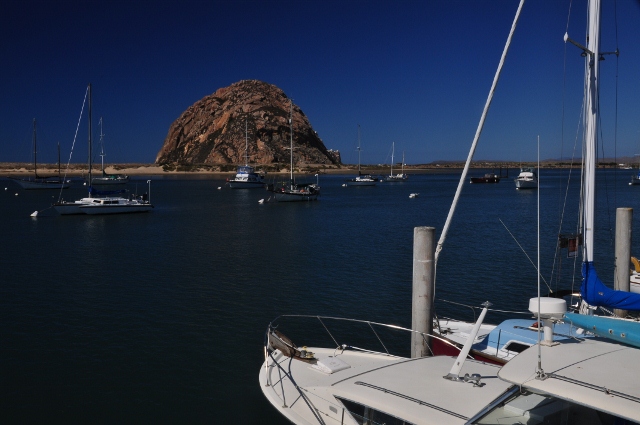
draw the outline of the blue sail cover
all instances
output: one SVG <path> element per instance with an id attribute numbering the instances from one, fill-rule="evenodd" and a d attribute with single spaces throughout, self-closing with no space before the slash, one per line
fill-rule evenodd
<path id="1" fill-rule="evenodd" d="M 601 306 L 609 308 L 613 308 L 631 311 L 640 311 L 640 294 L 623 291 L 619 291 L 613 290 L 605 286 L 599 278 L 594 267 L 593 262 L 584 262 L 582 268 L 583 281 L 581 287 L 581 293 L 582 297 L 589 305 L 596 306 Z"/>

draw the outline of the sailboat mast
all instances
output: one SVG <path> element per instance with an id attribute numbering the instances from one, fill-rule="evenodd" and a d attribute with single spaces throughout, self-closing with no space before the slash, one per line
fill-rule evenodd
<path id="1" fill-rule="evenodd" d="M 246 117 L 245 119 L 245 146 L 246 144 L 245 151 L 245 165 L 248 166 L 248 123 Z"/>
<path id="2" fill-rule="evenodd" d="M 36 126 L 36 120 L 34 117 L 33 122 L 33 150 L 34 156 L 33 154 L 34 162 L 34 173 L 36 180 L 37 178 L 37 147 Z"/>
<path id="3" fill-rule="evenodd" d="M 292 101 L 291 99 L 290 106 L 290 120 L 289 118 L 290 124 L 290 173 L 290 183 L 292 190 L 293 188 L 293 136 L 292 115 Z"/>
<path id="4" fill-rule="evenodd" d="M 404 173 L 405 157 L 404 152 L 403 150 L 402 165 L 402 173 L 404 177 Z"/>
<path id="5" fill-rule="evenodd" d="M 91 84 L 89 84 L 88 89 L 89 108 L 88 109 L 88 168 L 89 180 L 88 184 L 91 189 L 92 181 L 92 109 L 91 88 Z"/>
<path id="6" fill-rule="evenodd" d="M 597 134 L 598 98 L 599 59 L 600 25 L 600 0 L 591 0 L 589 6 L 589 23 L 587 43 L 587 52 L 585 68 L 586 75 L 585 124 L 585 190 L 583 262 L 593 262 L 594 240 L 595 204 L 595 178 Z"/>
<path id="7" fill-rule="evenodd" d="M 393 175 L 393 168 L 394 158 L 395 142 L 392 142 L 392 147 L 391 164 L 391 170 L 390 174 Z"/>
<path id="8" fill-rule="evenodd" d="M 105 174 L 104 165 L 104 159 L 105 153 L 104 155 L 103 132 L 103 121 L 102 123 L 103 118 L 101 117 L 99 121 L 100 127 L 100 136 L 101 152 L 100 157 L 101 155 L 101 167 L 103 175 Z"/>
<path id="9" fill-rule="evenodd" d="M 360 144 L 361 140 L 360 133 L 360 126 L 358 123 L 358 174 L 360 177 L 361 173 L 361 165 L 360 167 L 361 161 L 361 148 Z"/>

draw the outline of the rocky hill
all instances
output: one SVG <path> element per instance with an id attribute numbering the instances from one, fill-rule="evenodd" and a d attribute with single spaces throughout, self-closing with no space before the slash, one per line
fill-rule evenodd
<path id="1" fill-rule="evenodd" d="M 273 85 L 255 80 L 244 80 L 221 89 L 190 106 L 171 126 L 163 145 L 156 158 L 156 164 L 244 164 L 246 155 L 250 164 L 290 164 L 290 130 L 289 121 L 291 101 L 282 90 Z M 293 104 L 293 126 L 294 162 L 297 166 L 309 164 L 332 164 L 339 163 L 339 153 L 328 151 L 302 111 L 297 105 Z M 245 127 L 248 145 L 246 150 Z"/>

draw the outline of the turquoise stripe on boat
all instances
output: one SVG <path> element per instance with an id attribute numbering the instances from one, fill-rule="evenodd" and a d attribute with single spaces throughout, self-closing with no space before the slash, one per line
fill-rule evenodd
<path id="1" fill-rule="evenodd" d="M 640 348 L 640 322 L 633 321 L 616 318 L 584 315 L 575 313 L 564 313 L 565 320 L 576 326 L 584 329 L 597 335 L 636 347 Z"/>

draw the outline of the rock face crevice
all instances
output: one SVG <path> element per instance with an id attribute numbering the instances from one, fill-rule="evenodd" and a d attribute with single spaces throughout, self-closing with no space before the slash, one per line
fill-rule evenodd
<path id="1" fill-rule="evenodd" d="M 171 125 L 163 145 L 156 158 L 156 164 L 242 164 L 246 162 L 254 164 L 290 163 L 290 133 L 289 118 L 291 101 L 282 90 L 273 85 L 258 80 L 243 80 L 225 88 L 221 88 L 192 105 Z M 333 151 L 328 151 L 302 111 L 297 105 L 292 104 L 293 126 L 294 163 L 298 165 L 311 164 L 339 164 L 339 156 Z"/>

